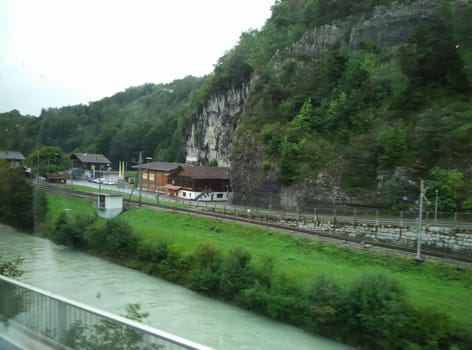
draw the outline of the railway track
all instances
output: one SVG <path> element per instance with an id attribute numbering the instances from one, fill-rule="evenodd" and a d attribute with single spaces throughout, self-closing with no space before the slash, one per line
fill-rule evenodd
<path id="1" fill-rule="evenodd" d="M 279 223 L 253 219 L 252 218 L 211 211 L 204 211 L 202 207 L 196 209 L 194 208 L 181 207 L 143 202 L 142 201 L 141 206 L 150 208 L 208 217 L 247 224 L 274 229 L 290 234 L 313 238 L 322 239 L 367 249 L 380 249 L 413 256 L 416 254 L 416 249 L 391 243 L 368 241 L 364 239 L 343 236 L 322 231 L 310 229 Z M 427 258 L 432 258 L 449 263 L 456 264 L 460 267 L 465 266 L 472 266 L 472 256 L 467 256 L 444 252 L 434 251 L 422 246 L 422 257 Z M 96 193 L 87 192 L 68 188 L 52 184 L 44 183 L 34 185 L 37 187 L 46 191 L 75 197 L 91 199 L 96 199 Z M 139 201 L 124 198 L 124 203 L 130 206 L 136 207 L 140 206 Z"/>

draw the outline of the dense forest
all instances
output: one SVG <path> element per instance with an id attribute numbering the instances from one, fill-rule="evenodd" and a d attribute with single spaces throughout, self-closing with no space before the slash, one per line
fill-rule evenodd
<path id="1" fill-rule="evenodd" d="M 376 198 L 363 202 L 395 208 L 410 205 L 401 199 L 417 195 L 419 178 L 427 180 L 429 189 L 441 192 L 440 210 L 472 210 L 472 93 L 472 7 L 468 1 L 428 1 L 432 11 L 414 20 L 414 25 L 402 41 L 390 43 L 365 35 L 355 39 L 353 29 L 360 19 L 367 19 L 382 6 L 424 6 L 422 1 L 363 0 L 354 2 L 345 0 L 277 0 L 272 8 L 272 15 L 261 29 L 243 32 L 238 43 L 215 63 L 214 71 L 202 78 L 188 77 L 164 84 L 145 84 L 89 104 L 43 109 L 39 117 L 21 115 L 16 111 L 0 114 L 0 129 L 6 133 L 0 140 L 0 149 L 21 150 L 33 164 L 34 152 L 43 146 L 58 147 L 65 153 L 76 152 L 103 153 L 114 162 L 131 160 L 137 151 L 160 161 L 185 161 L 185 138 L 195 115 L 200 112 L 210 97 L 249 83 L 251 87 L 234 130 L 234 168 L 241 169 L 237 155 L 247 152 L 247 144 L 257 143 L 257 154 L 252 155 L 257 165 L 247 168 L 254 178 L 261 174 L 272 180 L 278 189 L 327 175 L 338 180 L 334 186 L 347 198 Z M 341 34 L 322 49 L 307 49 L 309 33 L 317 33 L 318 37 L 335 26 Z M 235 183 L 234 190 L 244 192 L 243 185 Z M 252 192 L 261 199 L 258 189 Z M 246 198 L 235 195 L 242 203 Z"/>

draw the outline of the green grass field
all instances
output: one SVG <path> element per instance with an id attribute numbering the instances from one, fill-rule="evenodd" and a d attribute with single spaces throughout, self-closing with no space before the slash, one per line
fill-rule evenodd
<path id="1" fill-rule="evenodd" d="M 286 274 L 293 282 L 303 286 L 308 286 L 315 276 L 322 274 L 333 277 L 345 285 L 364 271 L 380 270 L 386 271 L 398 279 L 405 288 L 413 305 L 431 307 L 446 314 L 472 329 L 472 304 L 470 300 L 472 293 L 472 268 L 459 270 L 451 265 L 441 264 L 428 259 L 423 265 L 416 264 L 413 259 L 402 255 L 372 252 L 317 240 L 292 236 L 268 229 L 264 229 L 253 226 L 226 222 L 219 220 L 144 208 L 127 210 L 121 215 L 133 228 L 134 232 L 146 242 L 165 240 L 171 243 L 175 248 L 184 252 L 190 252 L 202 244 L 210 244 L 226 252 L 235 247 L 242 247 L 250 252 L 256 264 L 266 257 L 274 260 L 274 272 Z M 64 197 L 48 193 L 49 205 L 48 223 L 63 210 L 68 209 L 72 213 L 94 213 L 91 201 Z"/>

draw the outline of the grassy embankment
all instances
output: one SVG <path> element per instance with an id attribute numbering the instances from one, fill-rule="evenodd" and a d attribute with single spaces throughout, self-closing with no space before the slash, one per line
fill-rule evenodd
<path id="1" fill-rule="evenodd" d="M 287 275 L 301 286 L 306 286 L 318 275 L 322 274 L 333 277 L 341 284 L 347 285 L 364 271 L 385 271 L 400 281 L 406 290 L 413 305 L 421 307 L 428 306 L 446 314 L 451 318 L 472 329 L 472 304 L 469 299 L 472 294 L 472 269 L 457 270 L 454 266 L 437 263 L 428 259 L 423 265 L 418 265 L 409 257 L 391 254 L 369 252 L 340 245 L 287 235 L 271 230 L 217 220 L 148 209 L 142 208 L 127 211 L 121 215 L 132 226 L 135 233 L 145 242 L 164 240 L 169 242 L 179 251 L 189 253 L 201 244 L 210 244 L 225 252 L 235 247 L 242 247 L 250 252 L 256 264 L 265 257 L 273 257 L 275 272 Z M 86 214 L 95 212 L 90 201 L 66 197 L 54 194 L 48 194 L 49 202 L 48 223 L 52 222 L 63 210 L 68 209 L 72 213 Z"/>

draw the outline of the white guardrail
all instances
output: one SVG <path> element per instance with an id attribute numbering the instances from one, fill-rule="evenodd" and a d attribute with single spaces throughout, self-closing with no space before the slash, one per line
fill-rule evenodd
<path id="1" fill-rule="evenodd" d="M 174 350 L 181 349 L 210 350 L 210 348 L 156 329 L 133 320 L 97 309 L 53 294 L 0 275 L 0 337 L 16 347 L 22 349 L 111 349 L 116 350 L 123 349 L 151 349 Z"/>

